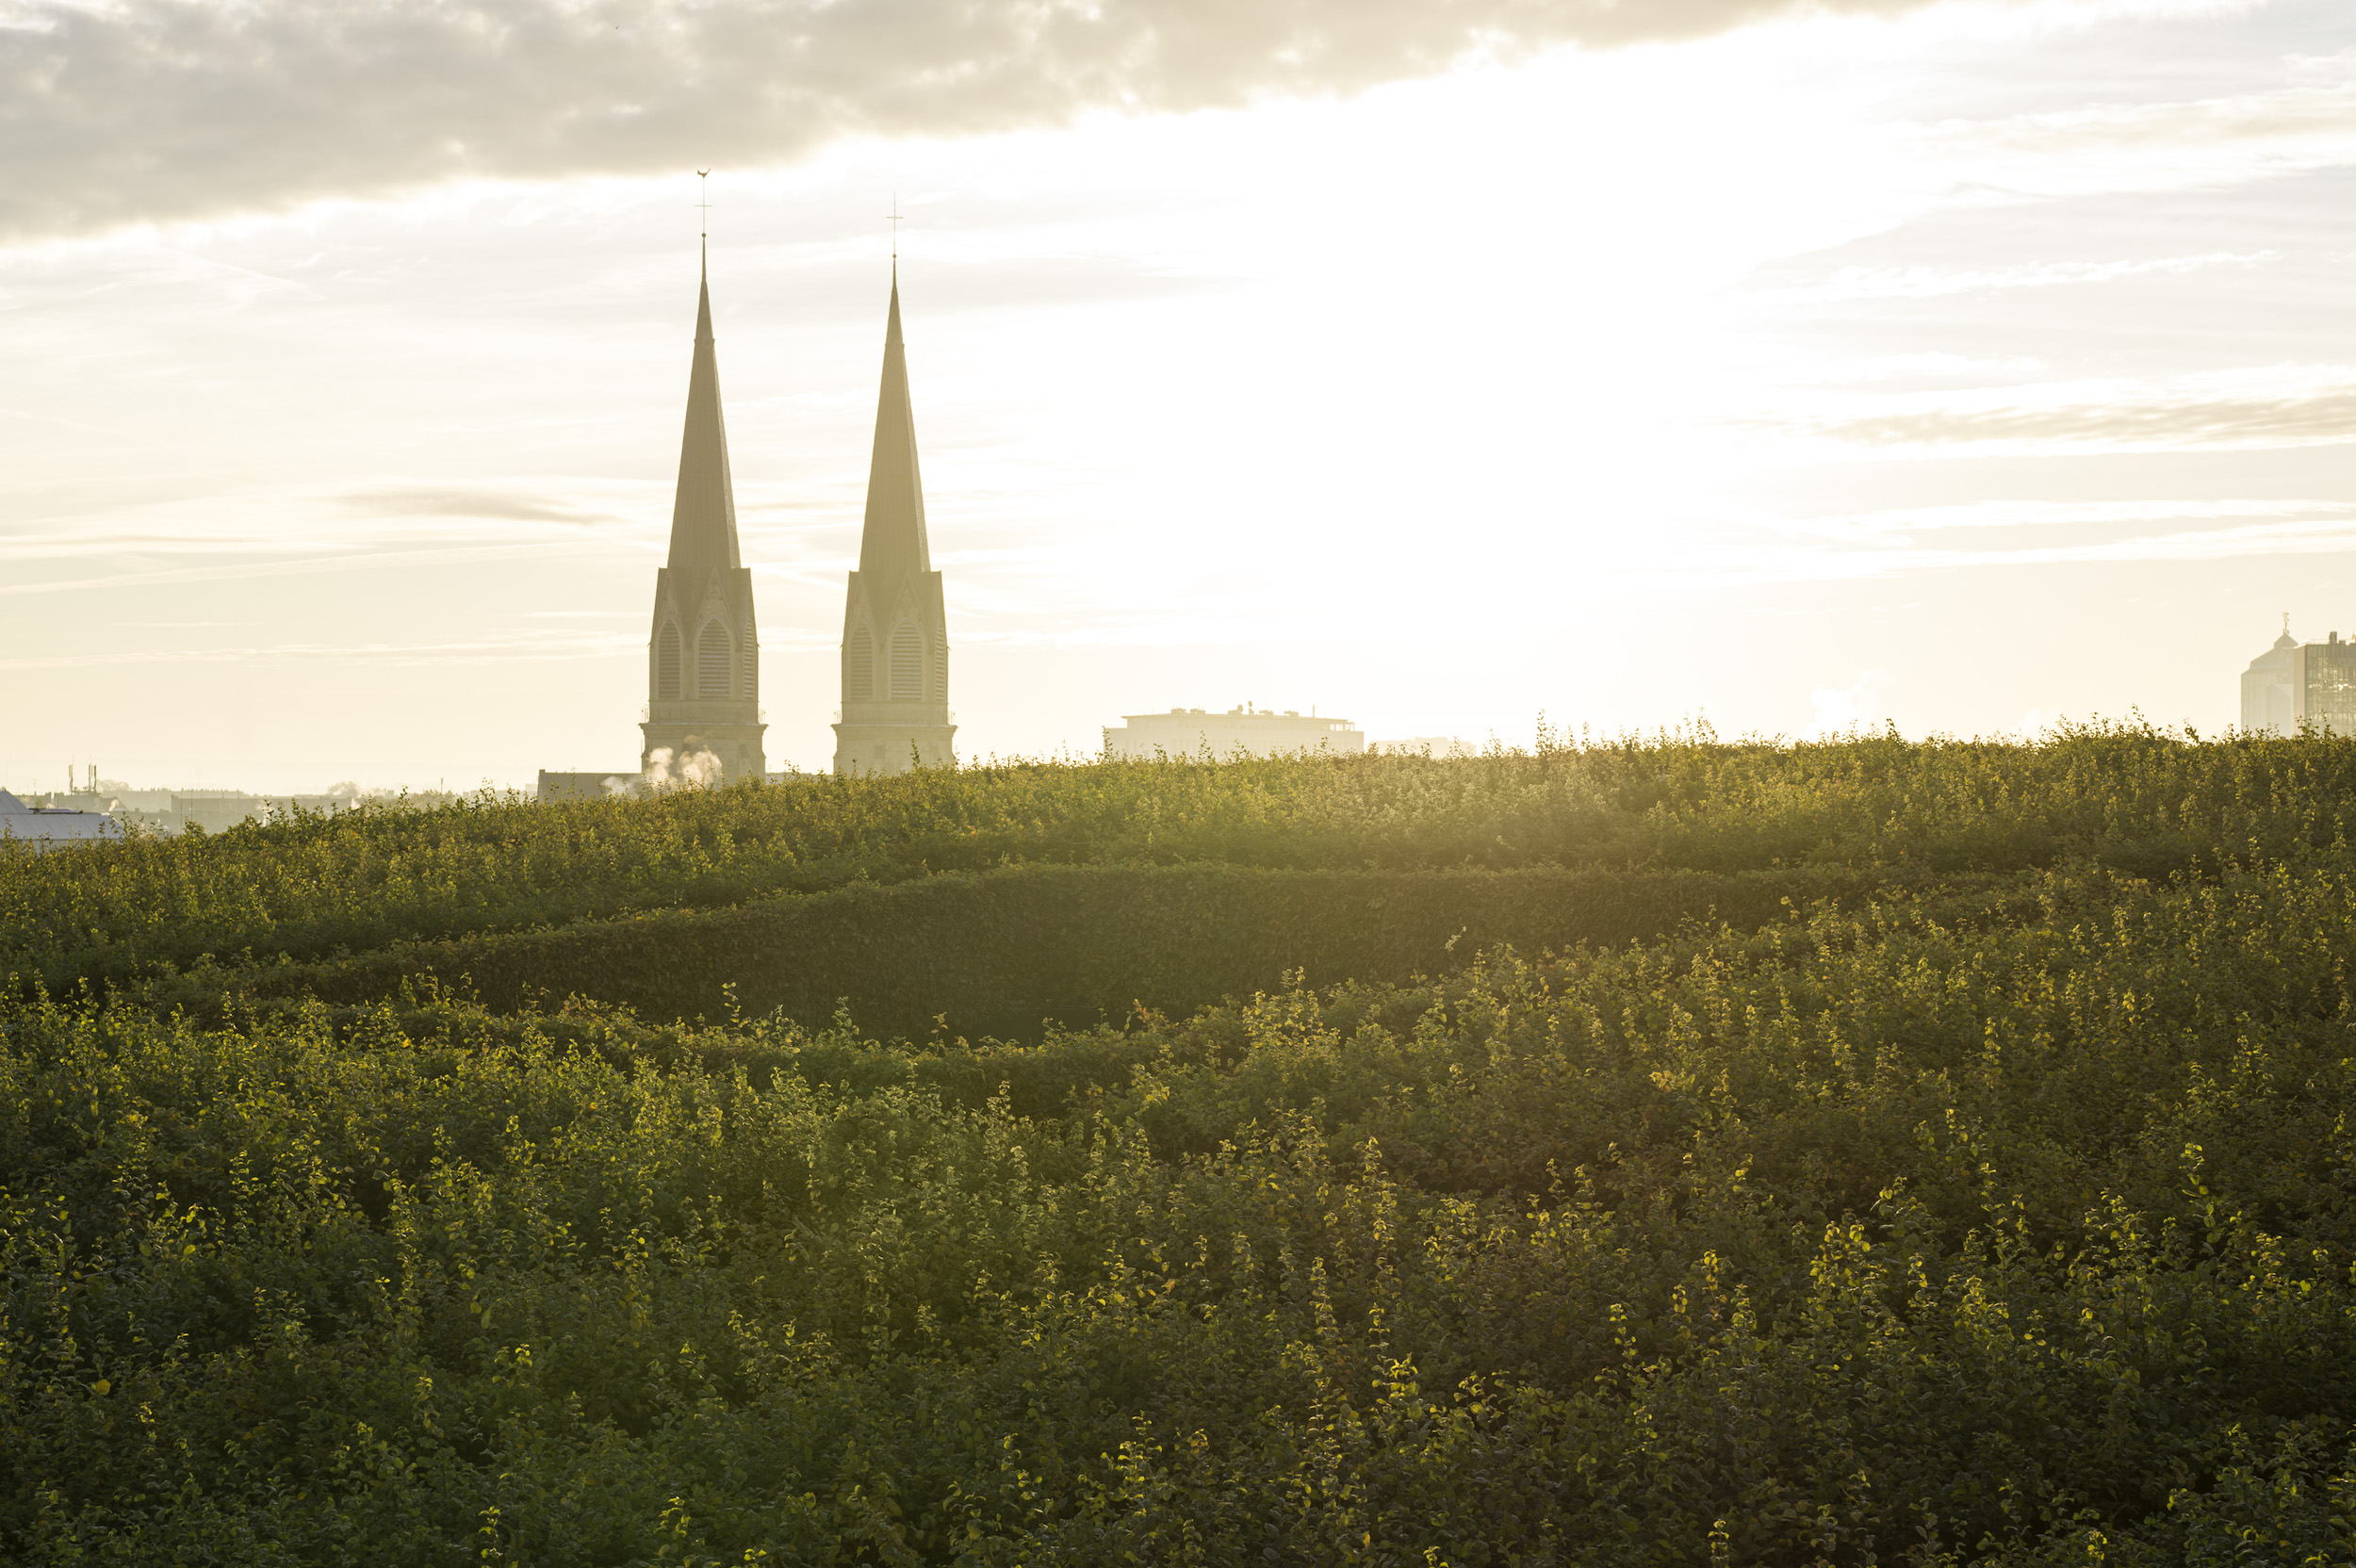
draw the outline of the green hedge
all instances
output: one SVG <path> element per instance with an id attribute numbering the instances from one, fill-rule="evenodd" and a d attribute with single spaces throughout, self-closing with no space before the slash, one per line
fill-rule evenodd
<path id="1" fill-rule="evenodd" d="M 648 1019 L 721 1017 L 733 1000 L 744 1011 L 821 1022 L 844 1003 L 867 1031 L 919 1037 L 940 1026 L 973 1037 L 1035 1037 L 1043 1019 L 1081 1024 L 1127 1015 L 1137 1004 L 1170 1011 L 1277 986 L 1296 969 L 1315 984 L 1444 972 L 1482 947 L 1505 942 L 1529 951 L 1649 939 L 1696 920 L 1753 929 L 1792 905 L 1854 897 L 1889 880 L 1830 870 L 1742 875 L 1583 870 L 1309 872 L 1221 866 L 1101 867 L 1034 864 L 788 897 L 721 910 L 677 909 L 543 930 L 409 944 L 341 960 L 177 975 L 155 985 L 150 1001 L 194 1004 L 227 990 L 353 1004 L 393 996 L 425 979 L 470 991 L 495 1012 L 555 1003 L 573 995 L 630 1006 Z"/>
<path id="2" fill-rule="evenodd" d="M 1381 757 L 993 766 L 550 805 L 490 797 L 433 811 L 374 810 L 39 855 L 0 842 L 0 975 L 58 994 L 204 962 L 324 962 L 336 956 L 670 908 L 719 909 L 765 899 L 1022 863 L 1248 866 L 1302 871 L 1565 868 L 1685 870 L 1727 876 L 1793 865 L 1991 874 L 2090 860 L 2146 878 L 2302 856 L 2356 838 L 2356 736 L 2200 743 L 2143 727 L 2061 728 L 2038 743 L 1855 738 L 1830 743 L 1717 742 L 1703 733 L 1540 747 L 1460 760 Z"/>
<path id="3" fill-rule="evenodd" d="M 1948 894 L 1537 964 L 1493 959 L 1419 987 L 1288 990 L 1177 1021 L 961 1052 L 761 1025 L 688 1029 L 668 1064 L 560 1044 L 526 1015 L 502 1041 L 468 1008 L 293 1008 L 212 1029 L 192 1019 L 0 1003 L 0 1561 L 33 1568 L 772 1565 L 1592 1568 L 2174 1568 L 2356 1563 L 2356 1062 L 2349 1052 L 2356 868 L 2347 857 L 2152 889 L 2063 874 L 1984 900 L 2004 926 L 1960 930 Z"/>

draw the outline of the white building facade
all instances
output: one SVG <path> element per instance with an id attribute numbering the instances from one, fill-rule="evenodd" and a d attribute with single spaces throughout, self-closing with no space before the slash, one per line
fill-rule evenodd
<path id="1" fill-rule="evenodd" d="M 6 790 L 0 790 L 0 840 L 25 844 L 42 852 L 76 844 L 123 841 L 123 826 L 111 814 L 63 808 L 28 806 Z"/>
<path id="2" fill-rule="evenodd" d="M 2253 659 L 2242 676 L 2239 729 L 2248 734 L 2289 734 L 2296 730 L 2293 663 L 2299 645 L 2288 632 L 2286 614 L 2283 630 L 2269 649 Z"/>

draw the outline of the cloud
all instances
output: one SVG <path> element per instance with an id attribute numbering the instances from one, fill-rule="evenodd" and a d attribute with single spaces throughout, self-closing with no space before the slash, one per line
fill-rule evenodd
<path id="1" fill-rule="evenodd" d="M 1886 562 L 1890 569 L 1936 569 L 1975 566 L 2007 566 L 2131 563 L 2186 563 L 2291 555 L 2340 554 L 2356 548 L 2356 514 L 2307 522 L 2262 524 L 2141 536 L 2115 541 L 2000 550 L 1906 550 L 1887 552 Z M 1877 570 L 1859 575 L 1885 575 Z"/>
<path id="2" fill-rule="evenodd" d="M 2339 500 L 2297 498 L 2169 499 L 2076 500 L 2012 499 L 1912 507 L 1792 521 L 1775 519 L 1765 526 L 1798 536 L 1870 539 L 1953 530 L 2131 526 L 2147 528 L 2164 523 L 2326 519 L 2344 524 L 2356 518 L 2356 504 Z"/>
<path id="3" fill-rule="evenodd" d="M 2111 105 L 1982 121 L 1955 121 L 1917 128 L 1917 152 L 1947 167 L 1957 183 L 2000 197 L 2050 196 L 2196 188 L 2356 164 L 2356 57 L 2336 56 L 2308 62 L 2322 80 L 2233 96 L 2179 102 Z"/>
<path id="4" fill-rule="evenodd" d="M 292 643 L 203 648 L 94 648 L 0 660 L 0 671 L 78 669 L 148 664 L 245 663 L 286 660 L 362 663 L 403 667 L 492 664 L 517 662 L 567 662 L 583 658 L 644 652 L 646 638 L 628 633 L 529 631 L 468 640 L 402 644 L 374 643 L 334 644 Z"/>
<path id="5" fill-rule="evenodd" d="M 608 514 L 574 506 L 492 491 L 389 489 L 349 493 L 338 499 L 350 510 L 368 515 L 412 516 L 454 516 L 577 524 L 590 524 L 609 520 Z"/>
<path id="6" fill-rule="evenodd" d="M 2335 555 L 2356 552 L 2356 510 L 2336 514 L 2282 522 L 2254 522 L 2239 526 L 2143 534 L 2119 539 L 2006 548 L 1889 547 L 1805 548 L 1783 545 L 1765 550 L 1721 549 L 1714 570 L 1705 574 L 1683 572 L 1679 580 L 1707 580 L 1718 585 L 1797 581 L 1851 581 L 1964 569 L 2151 563 L 2184 564 L 2266 557 Z"/>
<path id="7" fill-rule="evenodd" d="M 2280 259 L 2279 252 L 2224 253 L 2129 261 L 2047 264 L 1964 271 L 1929 267 L 1892 269 L 1843 268 L 1821 285 L 1779 292 L 1778 298 L 1794 302 L 1882 299 L 1920 299 L 2012 289 L 2103 283 L 2150 274 L 2178 275 L 2223 267 L 2249 268 Z"/>
<path id="8" fill-rule="evenodd" d="M 252 561 L 214 565 L 139 570 L 83 579 L 20 581 L 0 584 L 0 597 L 145 586 L 404 568 L 539 555 L 567 550 L 567 546 L 521 544 L 374 552 L 287 561 Z"/>
<path id="9" fill-rule="evenodd" d="M 1511 57 L 1562 43 L 1606 46 L 1710 35 L 1751 23 L 1809 12 L 1890 13 L 1919 8 L 1926 0 L 0 0 L 0 237 L 28 237 L 373 194 L 462 177 L 537 178 L 781 162 L 845 134 L 963 134 L 1063 122 L 1089 109 L 1180 109 L 1242 103 L 1263 94 L 1343 92 L 1438 71 L 1471 56 Z"/>
<path id="10" fill-rule="evenodd" d="M 1647 568 L 1660 581 L 1711 588 L 1806 582 L 1858 582 L 1994 568 L 2204 563 L 2265 558 L 2342 556 L 2356 552 L 2356 500 L 2319 498 L 2165 498 L 2064 501 L 2027 499 L 1959 503 L 1800 519 L 1759 514 L 1723 518 L 1729 526 L 1699 559 L 1691 551 Z"/>
<path id="11" fill-rule="evenodd" d="M 1841 439 L 1867 444 L 2016 444 L 2061 442 L 2114 448 L 2269 447 L 2337 443 L 2356 439 L 2356 388 L 2320 396 L 2235 399 L 2102 407 L 2018 407 L 1972 411 L 1938 410 L 1855 420 L 1829 431 Z"/>
<path id="12" fill-rule="evenodd" d="M 2291 367 L 2257 368 L 2117 383 L 2079 383 L 1888 399 L 1885 412 L 1854 411 L 1761 422 L 1779 430 L 1862 447 L 1929 448 L 1962 446 L 2021 452 L 2060 449 L 2119 451 L 2279 448 L 2356 442 L 2356 367 Z"/>

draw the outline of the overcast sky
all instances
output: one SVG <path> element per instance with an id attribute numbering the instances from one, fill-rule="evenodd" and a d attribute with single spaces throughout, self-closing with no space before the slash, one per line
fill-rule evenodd
<path id="1" fill-rule="evenodd" d="M 1792 734 L 1893 721 L 1907 734 L 2010 732 L 2096 714 L 2226 727 L 2240 668 L 2276 634 L 2356 630 L 2356 10 L 2344 0 L 1792 4 L 1776 0 L 1173 0 L 1006 6 L 909 0 L 462 5 L 0 0 L 0 784 L 55 788 L 71 760 L 139 785 L 527 784 L 535 770 L 632 766 L 654 572 L 663 550 L 695 318 L 698 167 L 711 167 L 712 304 L 746 563 L 757 572 L 772 765 L 826 763 L 845 573 L 855 560 L 897 197 L 905 318 L 936 564 L 944 570 L 964 755 L 1090 752 L 1121 712 L 1252 702 L 1354 717 L 1375 738 L 1677 725 Z"/>

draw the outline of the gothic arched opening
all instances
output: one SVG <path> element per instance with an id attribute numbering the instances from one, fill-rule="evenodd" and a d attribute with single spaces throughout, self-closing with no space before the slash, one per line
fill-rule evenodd
<path id="1" fill-rule="evenodd" d="M 699 696 L 707 700 L 727 698 L 729 694 L 730 666 L 733 661 L 732 640 L 724 627 L 715 621 L 707 624 L 699 636 L 697 654 Z"/>
<path id="2" fill-rule="evenodd" d="M 679 629 L 676 624 L 667 624 L 662 629 L 657 644 L 655 695 L 658 700 L 678 700 L 680 695 L 681 675 L 681 641 Z"/>
<path id="3" fill-rule="evenodd" d="M 903 621 L 895 628 L 892 642 L 891 669 L 891 699 L 894 701 L 918 701 L 924 698 L 923 644 L 919 629 L 912 621 Z"/>
<path id="4" fill-rule="evenodd" d="M 843 701 L 861 703 L 873 701 L 875 694 L 875 654 L 873 638 L 866 625 L 860 624 L 853 627 L 846 640 L 843 662 Z"/>

